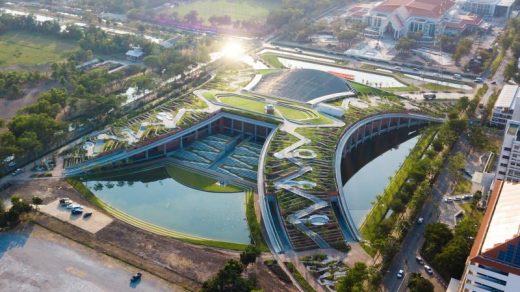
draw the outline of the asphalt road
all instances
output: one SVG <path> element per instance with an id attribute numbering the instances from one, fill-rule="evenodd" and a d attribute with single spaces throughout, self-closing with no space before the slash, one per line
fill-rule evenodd
<path id="1" fill-rule="evenodd" d="M 179 288 L 147 273 L 143 273 L 142 281 L 136 284 L 130 284 L 130 278 L 137 270 L 109 257 L 96 252 L 40 227 L 34 226 L 15 232 L 11 231 L 0 233 L 0 291 L 132 291 L 183 291 Z"/>
<path id="2" fill-rule="evenodd" d="M 408 280 L 411 274 L 419 272 L 433 283 L 436 291 L 444 291 L 445 288 L 441 282 L 441 278 L 437 275 L 435 271 L 433 276 L 428 275 L 425 271 L 423 266 L 416 261 L 416 256 L 418 255 L 424 241 L 425 226 L 439 221 L 439 215 L 438 206 L 442 203 L 443 195 L 450 193 L 451 181 L 446 163 L 436 180 L 432 188 L 432 194 L 426 202 L 418 216 L 424 218 L 423 224 L 414 223 L 408 232 L 401 246 L 400 251 L 395 257 L 387 273 L 385 274 L 382 285 L 385 291 L 405 291 Z M 465 153 L 465 144 L 458 141 L 451 153 L 461 152 Z M 396 275 L 401 268 L 405 271 L 405 277 L 399 280 Z"/>

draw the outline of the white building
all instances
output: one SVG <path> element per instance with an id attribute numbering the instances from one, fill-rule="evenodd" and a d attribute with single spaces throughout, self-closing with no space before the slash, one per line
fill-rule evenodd
<path id="1" fill-rule="evenodd" d="M 507 123 L 503 141 L 500 155 L 498 158 L 498 167 L 496 175 L 496 179 L 514 182 L 520 182 L 520 131 L 519 133 L 520 125 L 520 121 L 510 120 Z"/>
<path id="2" fill-rule="evenodd" d="M 463 10 L 477 14 L 484 17 L 503 17 L 508 18 L 511 16 L 512 6 L 515 0 L 463 0 L 459 2 L 460 6 Z"/>
<path id="3" fill-rule="evenodd" d="M 371 8 L 363 6 L 359 7 L 353 7 L 347 16 L 356 21 L 364 21 L 368 26 L 364 34 L 372 35 L 378 37 L 386 35 L 397 39 L 412 33 L 421 33 L 424 39 L 433 39 L 436 34 L 441 28 L 440 23 L 449 10 L 454 6 L 455 2 L 451 0 L 386 0 Z"/>
<path id="4" fill-rule="evenodd" d="M 520 291 L 520 184 L 513 183 L 496 180 L 492 193 L 489 199 L 488 206 L 480 227 L 473 244 L 459 288 L 459 292 L 483 292 L 492 291 L 515 292 Z"/>
<path id="5" fill-rule="evenodd" d="M 517 102 L 520 97 L 520 91 L 519 86 L 515 85 L 509 85 L 504 85 L 504 86 L 493 108 L 490 124 L 494 126 L 503 128 L 506 124 L 508 120 L 513 118 L 514 115 L 519 116 L 514 119 L 520 120 L 520 102 Z M 515 108 L 519 108 L 518 110 Z"/>

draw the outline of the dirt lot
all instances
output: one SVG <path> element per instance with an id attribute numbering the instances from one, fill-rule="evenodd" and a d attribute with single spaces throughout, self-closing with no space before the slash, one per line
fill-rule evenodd
<path id="1" fill-rule="evenodd" d="M 0 233 L 0 291 L 70 291 L 74 290 L 85 291 L 122 291 L 132 289 L 139 291 L 182 291 L 183 289 L 147 273 L 143 274 L 142 280 L 138 283 L 130 283 L 130 277 L 137 269 L 63 237 L 41 227 L 30 224 L 21 227 L 16 230 Z"/>
<path id="2" fill-rule="evenodd" d="M 58 198 L 50 203 L 38 207 L 39 211 L 51 216 L 55 217 L 60 220 L 64 221 L 79 227 L 89 232 L 94 234 L 105 227 L 113 221 L 110 217 L 102 213 L 99 213 L 94 210 L 90 208 L 84 207 L 84 213 L 90 212 L 94 213 L 89 217 L 85 218 L 81 215 L 72 215 L 70 210 L 62 206 L 61 207 Z"/>
<path id="3" fill-rule="evenodd" d="M 43 81 L 28 88 L 24 88 L 24 94 L 21 98 L 12 99 L 8 97 L 0 97 L 0 118 L 7 120 L 11 119 L 16 113 L 19 109 L 23 107 L 31 104 L 35 102 L 40 94 L 47 91 L 56 86 L 56 82 L 47 82 Z"/>
<path id="4" fill-rule="evenodd" d="M 47 215 L 40 213 L 39 215 L 35 215 L 33 221 L 44 227 L 108 255 L 140 268 L 189 290 L 198 290 L 203 282 L 216 273 L 224 264 L 228 260 L 232 258 L 238 259 L 238 253 L 236 252 L 194 245 L 150 233 L 114 219 L 112 223 L 99 231 L 94 235 L 73 225 L 65 223 Z M 34 180 L 20 185 L 15 185 L 0 194 L 0 199 L 7 200 L 11 195 L 16 194 L 25 199 L 29 200 L 34 196 L 40 196 L 46 205 L 59 197 L 68 197 L 81 205 L 96 209 L 85 200 L 70 186 L 66 182 L 59 180 Z M 261 286 L 265 291 L 291 291 L 295 288 L 286 285 L 270 272 L 265 265 L 259 263 L 249 269 L 250 272 L 254 271 Z M 97 209 L 96 213 L 103 212 Z"/>

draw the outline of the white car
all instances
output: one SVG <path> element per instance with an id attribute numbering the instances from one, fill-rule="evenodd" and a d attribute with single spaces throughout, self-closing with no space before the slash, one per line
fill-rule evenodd
<path id="1" fill-rule="evenodd" d="M 462 76 L 459 74 L 455 74 L 452 76 L 456 79 L 462 79 Z"/>
<path id="2" fill-rule="evenodd" d="M 423 217 L 419 217 L 417 221 L 418 224 L 422 224 L 424 222 L 424 218 Z"/>
<path id="3" fill-rule="evenodd" d="M 397 278 L 401 279 L 402 277 L 403 279 L 404 274 L 404 270 L 400 269 L 397 274 L 397 276 L 396 274 Z"/>
<path id="4" fill-rule="evenodd" d="M 427 265 L 424 265 L 424 268 L 427 273 L 427 274 L 432 275 L 433 273 L 433 271 L 431 267 Z"/>

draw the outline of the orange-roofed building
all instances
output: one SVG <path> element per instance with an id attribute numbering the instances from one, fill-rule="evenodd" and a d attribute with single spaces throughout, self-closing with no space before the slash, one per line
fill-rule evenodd
<path id="1" fill-rule="evenodd" d="M 440 24 L 442 19 L 455 4 L 454 0 L 385 0 L 369 10 L 363 10 L 356 6 L 350 14 L 352 19 L 357 20 L 362 19 L 368 26 L 367 33 L 377 36 L 389 35 L 396 39 L 411 33 L 418 33 L 422 34 L 423 39 L 433 39 L 440 29 Z"/>
<path id="2" fill-rule="evenodd" d="M 496 180 L 489 200 L 487 209 L 469 255 L 463 277 L 459 285 L 459 292 L 474 291 L 494 291 L 513 292 L 520 291 L 520 184 Z"/>

